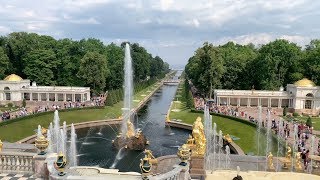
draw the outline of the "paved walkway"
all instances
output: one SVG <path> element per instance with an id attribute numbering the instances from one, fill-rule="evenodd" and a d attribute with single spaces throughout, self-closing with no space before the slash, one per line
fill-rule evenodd
<path id="1" fill-rule="evenodd" d="M 16 174 L 9 174 L 1 173 L 0 175 L 0 179 L 3 180 L 42 180 L 41 178 L 37 178 L 33 177 L 33 175 Z"/>
<path id="2" fill-rule="evenodd" d="M 258 117 L 258 108 L 256 107 L 249 107 L 251 108 L 245 107 L 240 107 L 239 110 L 240 113 L 242 111 L 247 112 L 247 115 L 250 116 L 254 117 L 256 120 Z M 287 143 L 292 144 L 294 143 L 294 136 L 293 138 L 294 132 L 294 122 L 290 122 L 286 121 L 284 122 L 289 124 L 290 134 L 290 135 L 286 140 Z M 273 108 L 271 112 L 271 120 L 274 119 L 278 122 L 280 118 L 281 115 L 282 117 L 282 109 L 274 108 Z M 317 150 L 319 139 L 316 135 L 315 137 L 315 141 L 313 145 L 314 149 L 314 154 L 318 154 Z M 267 117 L 267 108 L 262 108 L 262 112 L 261 117 L 264 123 Z M 309 137 L 306 141 L 306 145 L 304 146 L 308 149 L 310 149 L 311 145 L 311 137 L 309 135 Z M 313 129 L 313 135 L 315 135 L 320 134 L 320 132 L 318 131 L 314 131 Z M 243 117 L 239 117 L 244 119 L 246 119 Z M 247 118 L 246 120 L 248 120 Z"/>

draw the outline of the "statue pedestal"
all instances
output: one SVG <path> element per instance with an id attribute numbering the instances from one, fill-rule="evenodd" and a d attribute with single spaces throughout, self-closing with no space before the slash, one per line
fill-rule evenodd
<path id="1" fill-rule="evenodd" d="M 37 178 L 43 178 L 45 179 L 49 177 L 49 172 L 47 166 L 47 162 L 45 162 L 46 159 L 46 155 L 35 155 L 34 158 L 34 168 L 35 174 L 33 175 Z"/>
<path id="2" fill-rule="evenodd" d="M 205 178 L 206 174 L 206 172 L 204 168 L 204 157 L 202 156 L 197 155 L 193 155 L 191 156 L 190 165 L 190 172 L 191 178 L 196 178 L 198 179 Z"/>

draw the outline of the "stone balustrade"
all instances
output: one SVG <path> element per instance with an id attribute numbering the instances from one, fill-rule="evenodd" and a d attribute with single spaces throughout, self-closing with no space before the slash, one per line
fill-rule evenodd
<path id="1" fill-rule="evenodd" d="M 37 154 L 34 153 L 22 152 L 0 152 L 0 172 L 9 173 L 19 173 L 30 174 L 34 173 L 34 161 L 33 157 Z"/>
<path id="2" fill-rule="evenodd" d="M 183 180 L 188 179 L 190 178 L 189 173 L 189 166 L 186 166 L 174 165 L 172 170 L 168 172 L 158 175 L 154 176 L 152 175 L 148 176 L 148 179 L 151 180 Z"/>

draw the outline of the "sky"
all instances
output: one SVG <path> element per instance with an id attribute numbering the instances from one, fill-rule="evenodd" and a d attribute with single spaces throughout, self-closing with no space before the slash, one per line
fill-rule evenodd
<path id="1" fill-rule="evenodd" d="M 33 32 L 52 36 L 57 39 L 66 38 L 77 40 L 91 37 L 101 39 L 106 45 L 112 42 L 119 43 L 125 41 L 136 42 L 143 46 L 155 56 L 158 55 L 171 65 L 176 66 L 186 64 L 188 60 L 205 41 L 218 45 L 231 41 L 242 44 L 253 43 L 257 45 L 264 44 L 277 39 L 282 38 L 298 44 L 303 47 L 313 39 L 319 38 L 320 24 L 320 1 L 314 0 L 0 0 L 0 35 L 6 35 L 12 32 L 20 31 Z"/>

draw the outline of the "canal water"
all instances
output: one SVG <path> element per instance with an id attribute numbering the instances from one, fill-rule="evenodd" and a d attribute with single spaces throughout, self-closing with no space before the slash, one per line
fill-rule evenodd
<path id="1" fill-rule="evenodd" d="M 142 129 L 143 133 L 150 142 L 146 149 L 150 149 L 155 157 L 176 154 L 179 146 L 185 143 L 188 136 L 191 132 L 187 130 L 176 129 L 174 128 L 165 127 L 165 118 L 171 102 L 174 98 L 177 88 L 177 86 L 163 85 L 136 115 L 134 121 L 135 126 Z M 79 141 L 77 145 L 79 157 L 79 165 L 84 166 L 95 166 L 105 168 L 110 168 L 116 157 L 118 151 L 112 148 L 112 141 L 116 136 L 120 127 L 116 125 L 112 125 L 110 126 L 104 126 L 77 130 L 78 139 Z M 140 160 L 144 155 L 142 151 L 135 151 L 123 150 L 121 154 L 116 158 L 120 159 L 115 168 L 123 172 L 132 171 L 140 172 L 139 166 Z M 180 75 L 179 71 L 177 75 L 173 78 L 175 79 Z"/>

